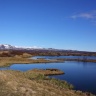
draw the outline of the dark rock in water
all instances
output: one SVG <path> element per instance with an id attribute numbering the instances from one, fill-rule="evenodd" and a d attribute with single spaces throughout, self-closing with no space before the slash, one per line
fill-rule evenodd
<path id="1" fill-rule="evenodd" d="M 58 69 L 47 69 L 45 70 L 56 71 L 61 71 Z"/>

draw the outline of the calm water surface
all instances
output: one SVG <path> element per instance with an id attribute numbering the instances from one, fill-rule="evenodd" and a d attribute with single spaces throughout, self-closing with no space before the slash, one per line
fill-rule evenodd
<path id="1" fill-rule="evenodd" d="M 37 59 L 41 58 L 48 59 L 55 59 L 64 58 L 77 59 L 95 59 L 96 61 L 96 56 L 34 56 L 36 57 L 32 57 L 32 59 Z"/>
<path id="2" fill-rule="evenodd" d="M 79 62 L 67 61 L 63 63 L 43 63 L 37 64 L 39 63 L 35 64 L 14 64 L 9 67 L 4 68 L 0 68 L 0 69 L 4 70 L 8 69 L 17 70 L 25 71 L 30 70 L 36 68 L 42 69 L 51 68 L 56 68 L 61 70 L 65 72 L 65 74 L 63 75 L 59 75 L 51 76 L 62 80 L 65 80 L 74 85 L 76 90 L 88 91 L 92 93 L 96 94 L 96 63 L 86 62 Z"/>

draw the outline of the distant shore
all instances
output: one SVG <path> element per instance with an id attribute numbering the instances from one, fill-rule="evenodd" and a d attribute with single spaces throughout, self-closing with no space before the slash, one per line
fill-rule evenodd
<path id="1" fill-rule="evenodd" d="M 70 58 L 65 59 L 65 58 L 62 60 L 67 61 L 71 61 L 84 62 L 92 62 L 96 63 L 96 60 L 94 59 L 70 59 L 72 58 L 68 59 Z"/>

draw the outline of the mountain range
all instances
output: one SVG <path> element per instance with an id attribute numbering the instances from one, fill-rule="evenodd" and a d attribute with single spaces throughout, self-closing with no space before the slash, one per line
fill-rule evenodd
<path id="1" fill-rule="evenodd" d="M 56 51 L 69 52 L 87 52 L 89 51 L 85 51 L 71 50 L 66 50 L 62 49 L 48 48 L 44 48 L 35 46 L 31 47 L 25 47 L 13 46 L 9 44 L 0 44 L 0 50 L 40 50 L 44 51 L 42 50 L 48 51 L 46 50 L 51 51 Z"/>
<path id="2" fill-rule="evenodd" d="M 52 48 L 44 48 L 35 46 L 31 47 L 23 47 L 13 46 L 9 44 L 0 44 L 0 50 L 56 50 Z"/>

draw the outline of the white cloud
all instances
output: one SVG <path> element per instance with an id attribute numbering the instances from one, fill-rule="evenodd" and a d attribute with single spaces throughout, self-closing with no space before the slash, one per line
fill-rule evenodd
<path id="1" fill-rule="evenodd" d="M 82 18 L 87 19 L 96 19 L 96 10 L 94 10 L 94 11 L 82 13 L 76 14 L 71 16 L 72 19 Z"/>

